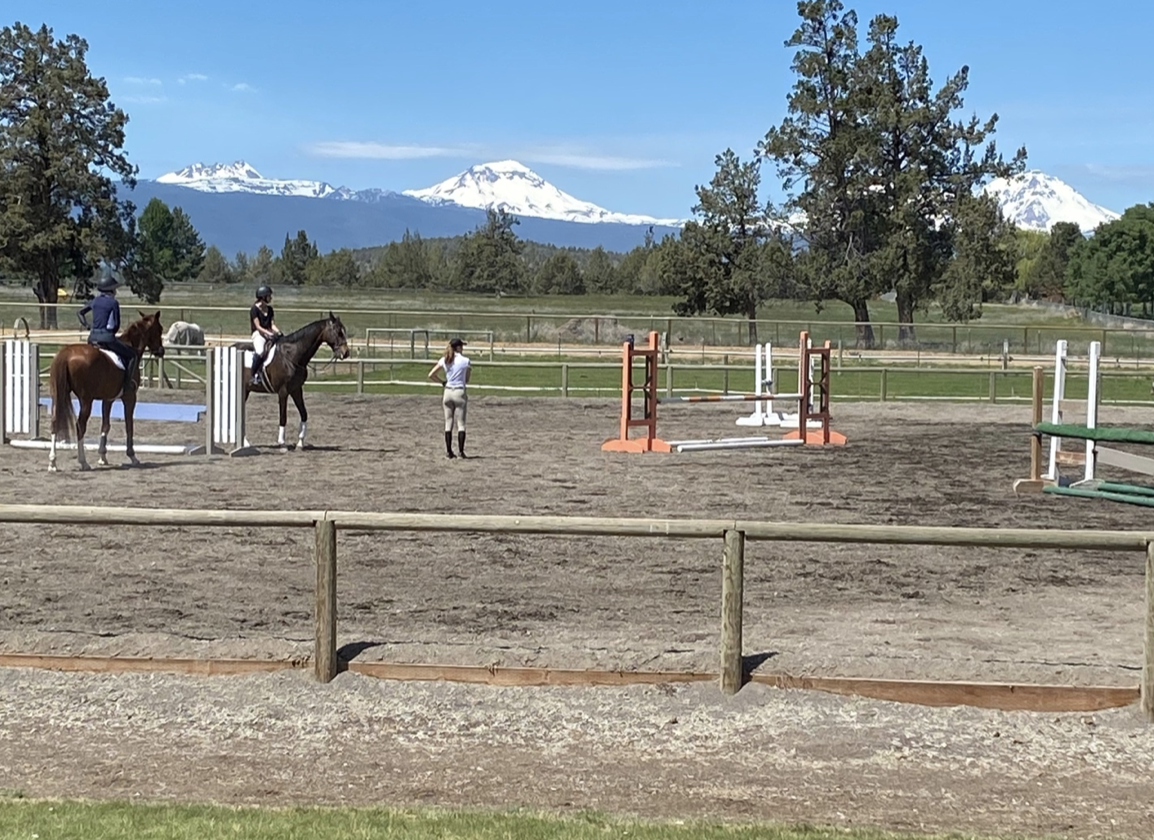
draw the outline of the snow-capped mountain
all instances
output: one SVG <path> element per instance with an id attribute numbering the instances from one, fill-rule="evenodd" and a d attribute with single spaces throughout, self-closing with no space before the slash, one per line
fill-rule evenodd
<path id="1" fill-rule="evenodd" d="M 513 215 L 585 223 L 609 222 L 636 225 L 680 226 L 682 222 L 671 219 L 659 219 L 647 216 L 612 212 L 592 203 L 580 200 L 550 184 L 530 169 L 517 161 L 507 160 L 478 165 L 426 189 L 406 190 L 402 194 L 433 204 L 451 204 L 469 208 L 503 210 Z"/>
<path id="2" fill-rule="evenodd" d="M 243 161 L 237 161 L 231 164 L 214 164 L 209 166 L 199 163 L 162 175 L 156 179 L 159 183 L 178 185 L 206 192 L 220 193 L 229 192 L 243 192 L 287 196 L 301 196 L 318 198 L 335 197 L 351 197 L 351 192 L 344 188 L 335 188 L 323 181 L 265 179 L 254 167 Z"/>
<path id="3" fill-rule="evenodd" d="M 1006 218 L 1022 228 L 1049 232 L 1056 222 L 1070 222 L 1078 225 L 1083 232 L 1092 232 L 1098 225 L 1120 218 L 1118 213 L 1092 203 L 1066 183 L 1057 178 L 1033 169 L 1011 179 L 997 178 L 985 187 L 985 192 L 996 198 Z"/>

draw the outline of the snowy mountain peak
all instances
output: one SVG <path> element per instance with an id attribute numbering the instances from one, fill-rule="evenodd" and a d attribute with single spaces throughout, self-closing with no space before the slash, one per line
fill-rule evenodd
<path id="1" fill-rule="evenodd" d="M 242 179 L 263 180 L 259 172 L 245 161 L 237 161 L 231 164 L 218 164 L 207 165 L 197 162 L 178 171 L 165 174 L 156 179 L 161 183 L 184 184 L 192 182 L 216 179 Z"/>
<path id="2" fill-rule="evenodd" d="M 164 174 L 156 179 L 159 183 L 172 184 L 212 193 L 239 192 L 287 196 L 324 197 L 346 197 L 337 193 L 341 192 L 325 182 L 306 180 L 288 180 L 266 179 L 253 167 L 244 161 L 237 161 L 231 164 L 219 164 L 205 165 L 198 162 L 177 171 Z"/>
<path id="3" fill-rule="evenodd" d="M 550 184 L 526 166 L 514 160 L 503 160 L 474 166 L 455 176 L 425 189 L 407 190 L 402 194 L 433 204 L 449 204 L 478 209 L 504 210 L 512 215 L 586 223 L 609 222 L 642 225 L 680 225 L 681 221 L 612 212 L 589 202 L 581 201 Z"/>
<path id="4" fill-rule="evenodd" d="M 1063 181 L 1037 170 L 1032 170 L 1010 179 L 997 178 L 985 186 L 985 192 L 997 200 L 1006 218 L 1024 229 L 1048 231 L 1058 222 L 1070 222 L 1078 225 L 1083 232 L 1091 232 L 1099 225 L 1119 218 L 1119 214 L 1091 202 Z"/>

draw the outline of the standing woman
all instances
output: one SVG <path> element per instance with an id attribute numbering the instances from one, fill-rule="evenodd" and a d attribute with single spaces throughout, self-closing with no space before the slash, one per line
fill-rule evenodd
<path id="1" fill-rule="evenodd" d="M 466 343 L 459 338 L 452 338 L 444 354 L 429 372 L 428 379 L 440 383 L 444 388 L 442 403 L 444 409 L 445 427 L 444 438 L 448 458 L 456 458 L 452 446 L 452 435 L 455 422 L 457 430 L 458 451 L 461 457 L 465 458 L 467 394 L 466 388 L 471 372 L 470 360 L 461 352 Z M 444 371 L 443 381 L 438 375 L 438 371 Z"/>

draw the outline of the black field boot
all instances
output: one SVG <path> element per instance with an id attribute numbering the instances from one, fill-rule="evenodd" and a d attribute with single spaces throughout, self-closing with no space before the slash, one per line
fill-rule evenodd
<path id="1" fill-rule="evenodd" d="M 452 431 L 445 431 L 444 437 L 447 455 L 448 458 L 455 458 L 456 456 L 453 451 L 452 446 Z"/>
<path id="2" fill-rule="evenodd" d="M 461 458 L 467 458 L 465 451 L 466 432 L 462 431 L 459 431 L 457 436 L 458 446 L 458 450 Z"/>

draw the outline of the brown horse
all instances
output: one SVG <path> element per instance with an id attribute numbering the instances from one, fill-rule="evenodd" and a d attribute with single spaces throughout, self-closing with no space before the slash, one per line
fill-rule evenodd
<path id="1" fill-rule="evenodd" d="M 50 390 L 52 397 L 51 422 L 51 444 L 49 452 L 49 471 L 56 471 L 56 448 L 58 439 L 69 441 L 73 422 L 76 430 L 78 459 L 81 470 L 91 469 L 85 456 L 84 437 L 94 401 L 102 400 L 102 422 L 99 446 L 99 464 L 107 465 L 107 438 L 111 423 L 111 412 L 114 401 L 119 398 L 123 404 L 126 435 L 126 455 L 135 466 L 139 464 L 134 451 L 134 411 L 137 399 L 136 389 L 123 390 L 125 375 L 98 347 L 87 344 L 71 344 L 63 347 L 55 356 L 50 367 Z M 159 310 L 129 325 L 118 338 L 135 351 L 136 368 L 133 379 L 138 386 L 140 381 L 139 363 L 146 349 L 158 357 L 164 356 L 163 333 Z M 80 403 L 79 416 L 74 416 L 71 395 L 76 395 Z"/>
<path id="2" fill-rule="evenodd" d="M 275 346 L 275 355 L 263 366 L 258 385 L 246 379 L 245 401 L 251 392 L 276 393 L 279 399 L 279 431 L 278 444 L 284 447 L 287 416 L 287 400 L 291 397 L 298 411 L 300 422 L 297 449 L 303 449 L 308 416 L 303 397 L 303 387 L 308 375 L 308 364 L 323 344 L 328 344 L 337 358 L 344 359 L 349 356 L 346 332 L 341 320 L 330 311 L 328 317 L 311 323 L 280 339 Z"/>

